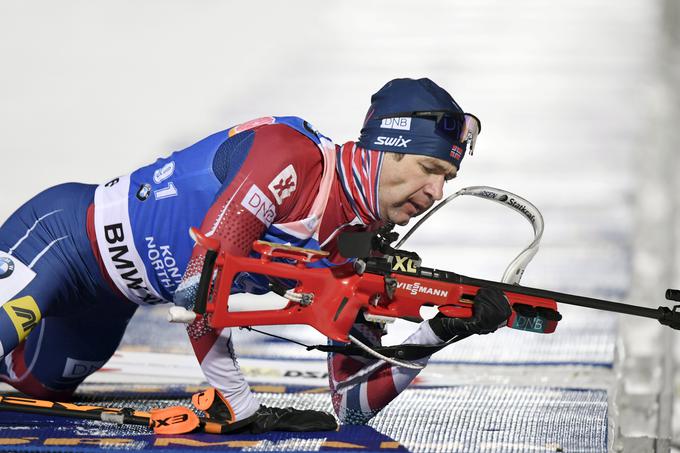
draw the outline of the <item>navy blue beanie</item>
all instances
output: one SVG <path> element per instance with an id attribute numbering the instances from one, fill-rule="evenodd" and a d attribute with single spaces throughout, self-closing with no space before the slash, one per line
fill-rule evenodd
<path id="1" fill-rule="evenodd" d="M 371 105 L 366 116 L 357 145 L 367 149 L 407 154 L 418 154 L 439 158 L 452 163 L 458 168 L 466 150 L 466 144 L 461 139 L 461 131 L 464 116 L 464 112 L 449 93 L 427 78 L 415 79 L 402 78 L 390 81 L 371 97 Z M 451 117 L 438 120 L 432 117 L 408 116 L 408 112 L 451 112 Z M 394 115 L 401 113 L 405 115 Z"/>

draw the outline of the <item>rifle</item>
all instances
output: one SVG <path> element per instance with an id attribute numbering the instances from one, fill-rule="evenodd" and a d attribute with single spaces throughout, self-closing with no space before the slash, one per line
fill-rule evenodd
<path id="1" fill-rule="evenodd" d="M 430 211 L 392 248 L 399 235 L 388 225 L 375 232 L 345 233 L 338 238 L 339 253 L 354 260 L 338 267 L 312 268 L 308 266 L 326 257 L 327 252 L 256 240 L 252 249 L 259 257 L 233 256 L 220 249 L 219 241 L 191 228 L 191 234 L 197 245 L 207 250 L 193 312 L 180 307 L 171 307 L 169 319 L 174 322 L 191 322 L 198 316 L 204 316 L 213 328 L 295 324 L 308 324 L 333 341 L 354 344 L 343 346 L 324 345 L 311 346 L 307 349 L 373 356 L 397 365 L 417 369 L 423 366 L 412 362 L 468 336 L 460 335 L 441 345 L 408 345 L 373 347 L 363 343 L 349 333 L 361 313 L 366 321 L 388 323 L 398 318 L 416 322 L 423 321 L 420 312 L 421 306 L 434 306 L 446 317 L 471 318 L 473 298 L 480 287 L 494 287 L 504 292 L 512 308 L 512 314 L 507 321 L 507 327 L 535 333 L 553 333 L 562 317 L 556 303 L 561 303 L 655 319 L 674 329 L 680 329 L 680 304 L 670 308 L 662 306 L 656 309 L 518 285 L 524 270 L 538 250 L 543 231 L 543 219 L 539 210 L 528 201 L 507 191 L 485 186 L 477 186 L 463 189 L 444 200 Z M 418 254 L 400 248 L 418 227 L 445 204 L 462 195 L 473 196 L 502 204 L 521 214 L 533 227 L 534 239 L 508 266 L 500 282 L 470 277 L 444 270 L 424 267 Z M 270 289 L 287 299 L 287 305 L 281 309 L 259 310 L 233 312 L 229 308 L 229 295 L 235 276 L 242 272 L 265 275 L 271 280 Z M 680 301 L 680 291 L 668 289 L 666 299 Z M 291 282 L 292 289 L 281 285 L 281 281 Z"/>

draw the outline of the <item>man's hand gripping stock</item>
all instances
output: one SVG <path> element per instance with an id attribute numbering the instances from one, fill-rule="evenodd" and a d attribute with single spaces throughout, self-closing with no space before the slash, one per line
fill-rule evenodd
<path id="1" fill-rule="evenodd" d="M 448 317 L 440 313 L 433 318 L 429 320 L 429 324 L 434 333 L 443 341 L 448 341 L 457 336 L 475 334 L 486 334 L 494 332 L 500 327 L 505 324 L 512 314 L 512 310 L 509 301 L 502 291 L 494 288 L 481 287 L 473 299 L 472 317 L 465 319 Z"/>

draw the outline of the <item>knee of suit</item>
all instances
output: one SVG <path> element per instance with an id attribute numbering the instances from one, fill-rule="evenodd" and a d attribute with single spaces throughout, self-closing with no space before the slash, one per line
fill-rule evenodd
<path id="1" fill-rule="evenodd" d="M 66 402 L 71 400 L 77 387 L 77 384 L 69 388 L 57 389 L 53 389 L 43 384 L 34 376 L 27 372 L 25 375 L 17 379 L 12 379 L 6 375 L 0 375 L 0 380 L 8 384 L 20 392 L 32 398 Z"/>

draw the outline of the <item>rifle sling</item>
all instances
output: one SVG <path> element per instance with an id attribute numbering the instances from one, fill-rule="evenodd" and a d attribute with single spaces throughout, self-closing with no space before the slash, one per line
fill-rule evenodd
<path id="1" fill-rule="evenodd" d="M 405 344 L 390 346 L 377 346 L 371 348 L 376 352 L 387 357 L 399 360 L 412 361 L 421 359 L 429 356 L 449 345 L 468 337 L 470 334 L 455 336 L 446 342 L 436 345 Z M 307 350 L 317 350 L 325 352 L 342 354 L 350 356 L 360 356 L 370 358 L 375 358 L 364 350 L 352 344 L 344 345 L 323 345 L 307 346 Z"/>

